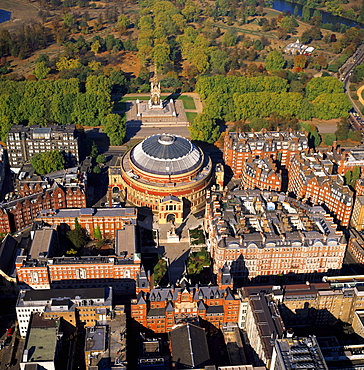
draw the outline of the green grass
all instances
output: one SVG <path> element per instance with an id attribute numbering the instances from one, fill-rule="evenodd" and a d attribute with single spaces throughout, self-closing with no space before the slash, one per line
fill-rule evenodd
<path id="1" fill-rule="evenodd" d="M 186 112 L 186 115 L 188 120 L 191 124 L 195 121 L 194 120 L 198 114 L 199 113 L 191 112 Z"/>
<path id="2" fill-rule="evenodd" d="M 184 96 L 182 95 L 178 97 L 178 100 L 182 100 L 185 109 L 196 109 L 196 107 L 193 98 L 189 96 Z"/>
<path id="3" fill-rule="evenodd" d="M 150 96 L 135 96 L 129 97 L 131 96 L 125 97 L 125 96 L 119 101 L 122 102 L 131 101 L 138 100 L 138 99 L 142 101 L 148 100 L 147 101 L 150 99 Z"/>

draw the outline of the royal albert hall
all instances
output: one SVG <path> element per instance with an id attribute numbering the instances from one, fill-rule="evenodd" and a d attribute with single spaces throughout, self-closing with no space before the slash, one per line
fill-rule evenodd
<path id="1" fill-rule="evenodd" d="M 159 213 L 161 204 L 167 199 L 177 199 L 183 202 L 184 212 L 189 211 L 195 212 L 204 208 L 206 189 L 211 183 L 212 164 L 211 159 L 197 146 L 187 139 L 178 135 L 166 134 L 156 134 L 145 139 L 123 155 L 119 160 L 118 166 L 111 167 L 109 171 L 109 188 L 113 195 L 119 194 L 121 198 L 137 206 L 151 207 L 154 213 Z"/>

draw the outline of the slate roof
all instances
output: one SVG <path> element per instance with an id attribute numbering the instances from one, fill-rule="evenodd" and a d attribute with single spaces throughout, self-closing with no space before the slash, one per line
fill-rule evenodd
<path id="1" fill-rule="evenodd" d="M 202 367 L 207 364 L 210 358 L 207 343 L 206 336 L 204 330 L 201 328 L 192 324 L 186 324 L 171 331 L 169 334 L 171 340 L 172 352 L 172 358 L 175 363 L 177 368 L 193 368 Z"/>
<path id="2" fill-rule="evenodd" d="M 165 316 L 165 308 L 153 308 L 152 310 L 151 308 L 147 314 L 148 317 L 154 317 L 152 316 L 156 317 Z"/>

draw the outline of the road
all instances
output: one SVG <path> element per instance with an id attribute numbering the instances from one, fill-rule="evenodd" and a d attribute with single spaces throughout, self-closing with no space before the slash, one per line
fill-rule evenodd
<path id="1" fill-rule="evenodd" d="M 364 43 L 358 47 L 356 51 L 346 62 L 340 69 L 340 73 L 339 78 L 344 84 L 344 88 L 354 108 L 355 112 L 359 114 L 362 119 L 363 117 L 362 113 L 360 110 L 355 101 L 351 98 L 350 93 L 350 77 L 352 74 L 355 67 L 361 63 L 364 59 Z M 351 117 L 351 121 L 355 121 L 356 125 L 352 123 L 357 130 L 361 128 L 362 126 L 361 122 L 357 122 L 357 120 L 355 117 Z"/>
<path id="2" fill-rule="evenodd" d="M 345 86 L 347 84 L 355 66 L 361 63 L 364 59 L 364 44 L 361 44 L 357 49 L 356 51 L 346 62 L 340 69 L 340 80 L 344 82 Z"/>
<path id="3" fill-rule="evenodd" d="M 153 125 L 154 126 L 148 125 L 127 125 L 126 141 L 128 142 L 130 139 L 139 138 L 143 138 L 160 133 L 167 133 L 184 136 L 189 138 L 190 134 L 187 126 L 183 125 L 176 126 L 168 125 L 163 126 Z"/>

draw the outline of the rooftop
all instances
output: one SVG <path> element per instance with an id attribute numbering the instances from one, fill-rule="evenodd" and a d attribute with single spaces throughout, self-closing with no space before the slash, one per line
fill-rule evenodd
<path id="1" fill-rule="evenodd" d="M 279 363 L 289 369 L 320 370 L 328 370 L 327 366 L 315 336 L 312 336 L 298 340 L 289 338 L 285 339 L 277 339 L 275 342 L 275 350 L 277 350 Z"/>
<path id="2" fill-rule="evenodd" d="M 199 149 L 187 139 L 180 136 L 169 134 L 157 134 L 149 137 L 132 149 L 130 157 L 135 166 L 147 172 L 159 175 L 163 175 L 178 174 L 188 172 L 196 168 L 200 165 L 202 156 Z"/>
<path id="3" fill-rule="evenodd" d="M 96 327 L 92 327 L 86 328 L 85 349 L 85 351 L 95 352 L 99 352 L 107 350 L 106 349 L 106 336 L 107 330 L 106 326 L 94 326 Z"/>
<path id="4" fill-rule="evenodd" d="M 256 190 L 235 190 L 225 195 L 219 192 L 212 192 L 207 201 L 210 205 L 210 209 L 207 214 L 216 231 L 220 247 L 229 248 L 246 248 L 251 247 L 264 248 L 282 246 L 335 245 L 342 243 L 343 233 L 336 230 L 336 226 L 331 219 L 321 207 L 310 207 L 281 193 Z"/>
<path id="5" fill-rule="evenodd" d="M 109 288 L 79 288 L 77 289 L 58 289 L 36 290 L 25 290 L 23 297 L 23 301 L 49 301 L 56 298 L 61 299 L 65 298 L 76 299 L 101 299 L 105 298 L 106 294 L 105 289 Z"/>
<path id="6" fill-rule="evenodd" d="M 115 246 L 115 252 L 116 256 L 120 256 L 127 257 L 133 256 L 136 251 L 136 246 L 137 248 L 136 241 L 137 241 L 136 234 L 136 225 L 123 225 L 125 226 L 121 229 L 116 230 Z"/>
<path id="7" fill-rule="evenodd" d="M 23 362 L 52 362 L 55 358 L 57 339 L 59 321 L 51 320 L 43 320 L 39 317 L 37 315 L 33 315 L 25 345 L 23 355 Z"/>
<path id="8" fill-rule="evenodd" d="M 44 210 L 40 211 L 37 217 L 42 218 L 42 217 L 63 218 L 70 218 L 90 216 L 99 217 L 123 217 L 128 218 L 130 217 L 135 218 L 137 215 L 137 209 L 133 207 L 128 207 L 124 208 L 92 208 L 74 209 L 70 209 Z"/>
<path id="9" fill-rule="evenodd" d="M 171 341 L 173 361 L 176 361 L 177 367 L 181 366 L 184 367 L 194 367 L 192 368 L 202 367 L 209 361 L 209 352 L 207 344 L 206 335 L 204 329 L 191 324 L 185 324 L 169 332 Z"/>
<path id="10" fill-rule="evenodd" d="M 52 243 L 56 235 L 56 231 L 51 228 L 44 228 L 35 231 L 30 251 L 30 258 L 52 257 L 51 251 Z"/>

